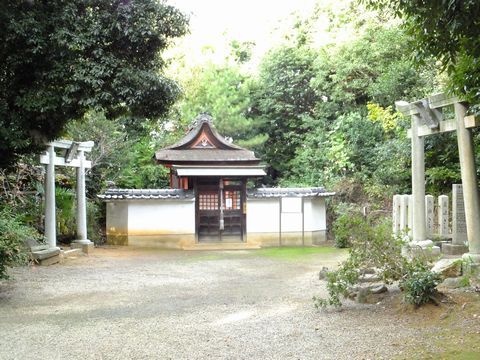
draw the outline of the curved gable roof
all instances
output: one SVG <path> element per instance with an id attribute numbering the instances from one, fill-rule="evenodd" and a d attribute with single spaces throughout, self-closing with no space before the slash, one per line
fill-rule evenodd
<path id="1" fill-rule="evenodd" d="M 212 124 L 213 120 L 211 116 L 206 113 L 202 113 L 192 122 L 186 135 L 176 143 L 163 149 L 174 149 L 178 150 L 191 148 L 196 142 L 203 134 L 207 135 L 215 144 L 215 148 L 221 148 L 226 150 L 233 149 L 237 149 L 246 150 L 242 148 L 227 141 L 224 137 L 219 134 Z"/>
<path id="2" fill-rule="evenodd" d="M 172 145 L 159 150 L 155 154 L 155 158 L 158 163 L 166 163 L 170 164 L 181 163 L 248 163 L 258 164 L 260 160 L 256 158 L 253 152 L 238 146 L 228 141 L 216 131 L 212 123 L 213 119 L 209 114 L 203 113 L 198 116 L 192 123 L 186 135 L 176 143 Z"/>

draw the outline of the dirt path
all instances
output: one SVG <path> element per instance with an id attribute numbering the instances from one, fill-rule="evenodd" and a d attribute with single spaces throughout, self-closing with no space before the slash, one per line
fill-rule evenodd
<path id="1" fill-rule="evenodd" d="M 415 346 L 433 325 L 418 326 L 402 319 L 402 314 L 383 304 L 361 305 L 347 304 L 343 311 L 318 311 L 313 308 L 312 296 L 325 294 L 324 283 L 317 280 L 318 270 L 323 266 L 331 267 L 344 257 L 344 253 L 307 255 L 294 260 L 264 256 L 254 251 L 193 252 L 151 250 L 124 249 L 97 249 L 93 255 L 68 261 L 64 264 L 48 267 L 17 268 L 12 271 L 15 281 L 0 283 L 0 359 L 281 359 L 371 359 L 401 357 L 405 349 Z"/>

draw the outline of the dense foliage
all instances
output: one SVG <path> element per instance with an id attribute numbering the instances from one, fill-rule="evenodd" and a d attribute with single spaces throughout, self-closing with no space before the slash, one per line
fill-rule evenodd
<path id="1" fill-rule="evenodd" d="M 126 114 L 144 118 L 154 118 L 164 115 L 177 97 L 179 90 L 175 82 L 160 74 L 165 64 L 159 54 L 173 39 L 186 33 L 187 18 L 173 7 L 157 0 L 137 1 L 36 1 L 14 0 L 0 3 L 0 167 L 12 165 L 19 155 L 39 151 L 46 140 L 51 140 L 60 134 L 67 122 L 80 118 L 87 109 L 104 109 L 110 117 Z"/>
<path id="2" fill-rule="evenodd" d="M 427 61 L 433 57 L 440 62 L 449 75 L 450 84 L 453 91 L 460 95 L 464 95 L 471 103 L 478 103 L 480 96 L 480 65 L 478 61 L 480 54 L 480 2 L 476 0 L 380 0 L 362 0 L 375 9 L 389 10 L 403 20 L 403 26 L 411 37 L 411 44 L 416 50 L 416 59 L 420 62 Z"/>
<path id="3" fill-rule="evenodd" d="M 27 239 L 39 239 L 39 234 L 34 229 L 24 224 L 22 220 L 10 210 L 4 208 L 0 208 L 0 279 L 4 279 L 8 278 L 7 267 L 24 262 L 27 258 L 26 253 L 26 249 L 24 243 Z"/>
<path id="4" fill-rule="evenodd" d="M 262 63 L 258 83 L 253 96 L 253 114 L 263 125 L 263 131 L 269 136 L 264 145 L 263 158 L 271 167 L 269 174 L 274 179 L 278 179 L 288 175 L 291 168 L 291 161 L 296 150 L 301 147 L 303 138 L 307 132 L 304 123 L 313 117 L 316 104 L 320 99 L 311 84 L 315 74 L 314 63 L 317 53 L 306 46 L 293 47 L 288 46 L 273 50 L 267 56 Z"/>

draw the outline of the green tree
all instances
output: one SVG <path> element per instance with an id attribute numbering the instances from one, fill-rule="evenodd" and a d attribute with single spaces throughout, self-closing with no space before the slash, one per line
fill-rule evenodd
<path id="1" fill-rule="evenodd" d="M 263 158 L 271 166 L 270 175 L 273 180 L 286 176 L 291 169 L 290 162 L 293 158 L 295 153 L 302 144 L 307 129 L 303 125 L 306 120 L 314 117 L 316 105 L 320 98 L 311 85 L 311 81 L 316 75 L 314 67 L 314 62 L 317 55 L 316 51 L 306 46 L 284 46 L 269 52 L 261 64 L 259 78 L 252 99 L 252 116 L 258 119 L 263 126 L 262 130 L 269 136 L 263 148 Z"/>
<path id="2" fill-rule="evenodd" d="M 142 118 L 154 118 L 164 115 L 177 97 L 179 90 L 175 82 L 161 75 L 164 63 L 159 53 L 165 49 L 173 38 L 183 35 L 187 28 L 187 18 L 174 7 L 157 0 L 135 1 L 77 0 L 67 1 L 36 1 L 15 0 L 0 3 L 0 168 L 13 164 L 18 155 L 39 151 L 45 140 L 51 140 L 61 133 L 67 122 L 79 118 L 89 109 L 104 109 L 109 118 L 127 114 Z"/>
<path id="3" fill-rule="evenodd" d="M 360 0 L 373 8 L 388 10 L 403 20 L 403 26 L 411 37 L 413 46 L 415 50 L 415 57 L 419 63 L 429 62 L 432 57 L 440 62 L 449 75 L 450 87 L 454 92 L 467 98 L 471 103 L 478 104 L 480 95 L 480 42 L 480 29 L 479 25 L 480 9 L 480 2 L 476 0 L 404 0 L 400 1 L 394 0 Z"/>
<path id="4" fill-rule="evenodd" d="M 188 122 L 195 118 L 200 113 L 205 112 L 209 112 L 214 119 L 216 128 L 224 135 L 232 137 L 236 139 L 244 137 L 245 130 L 249 128 L 250 122 L 246 119 L 245 114 L 248 108 L 249 98 L 249 91 L 246 77 L 241 74 L 238 69 L 231 66 L 226 65 L 220 66 L 209 62 L 198 67 L 191 69 L 191 76 L 183 81 L 183 86 L 185 90 L 185 94 L 179 106 L 180 110 L 181 118 Z"/>
<path id="5" fill-rule="evenodd" d="M 409 176 L 405 170 L 409 168 L 409 148 L 404 129 L 407 124 L 392 111 L 391 106 L 396 99 L 413 99 L 436 87 L 436 68 L 427 68 L 415 69 L 409 55 L 408 43 L 404 32 L 393 25 L 382 25 L 374 21 L 363 26 L 360 36 L 342 44 L 323 47 L 314 61 L 314 76 L 308 85 L 314 88 L 317 100 L 313 118 L 304 118 L 301 126 L 306 130 L 302 140 L 302 145 L 296 149 L 289 174 L 281 182 L 290 185 L 325 185 L 331 187 L 343 179 L 352 178 L 366 186 L 373 182 L 383 188 L 392 185 L 390 191 L 407 188 Z"/>
<path id="6" fill-rule="evenodd" d="M 87 184 L 90 198 L 95 199 L 96 195 L 105 189 L 108 181 L 112 181 L 116 186 L 130 188 L 155 188 L 168 186 L 166 170 L 162 166 L 156 165 L 153 159 L 154 152 L 159 148 L 175 142 L 177 136 L 176 132 L 166 130 L 163 122 L 154 123 L 154 122 L 143 123 L 133 130 L 129 124 L 130 120 L 125 118 L 120 118 L 113 120 L 108 120 L 103 112 L 92 112 L 86 113 L 83 119 L 69 123 L 66 128 L 65 136 L 78 141 L 94 140 L 95 145 L 88 157 L 92 162 L 92 167 L 89 171 Z"/>

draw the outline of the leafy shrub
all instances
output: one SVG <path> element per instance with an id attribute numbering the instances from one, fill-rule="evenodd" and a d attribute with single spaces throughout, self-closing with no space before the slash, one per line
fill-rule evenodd
<path id="1" fill-rule="evenodd" d="M 433 297 L 437 292 L 436 287 L 441 281 L 441 275 L 433 272 L 427 267 L 425 263 L 414 261 L 408 265 L 404 276 L 399 285 L 404 294 L 403 295 L 405 301 L 416 306 L 420 306 L 431 301 Z"/>
<path id="2" fill-rule="evenodd" d="M 88 238 L 96 244 L 100 244 L 104 242 L 103 231 L 105 222 L 104 215 L 106 210 L 101 207 L 106 205 L 100 202 L 88 199 L 87 203 L 87 230 Z"/>
<path id="3" fill-rule="evenodd" d="M 75 238 L 76 228 L 76 205 L 75 194 L 74 190 L 66 188 L 56 187 L 55 191 L 56 199 L 56 215 L 57 229 L 58 233 L 57 236 L 61 241 L 66 242 L 73 240 Z"/>
<path id="4" fill-rule="evenodd" d="M 333 230 L 335 238 L 335 246 L 338 248 L 346 248 L 351 246 L 352 239 L 354 236 L 361 235 L 363 231 L 363 225 L 365 225 L 365 221 L 361 215 L 350 213 L 352 212 L 347 212 L 347 213 L 340 215 L 336 220 L 333 225 Z"/>
<path id="5" fill-rule="evenodd" d="M 23 242 L 28 239 L 34 239 L 39 238 L 39 234 L 33 228 L 26 225 L 20 221 L 18 216 L 14 214 L 11 210 L 4 209 L 0 209 L 0 279 L 8 279 L 7 267 L 27 262 L 27 253 Z"/>
<path id="6" fill-rule="evenodd" d="M 350 235 L 351 247 L 349 251 L 349 257 L 338 269 L 327 274 L 327 290 L 329 295 L 327 299 L 314 297 L 315 307 L 337 306 L 342 306 L 341 298 L 349 295 L 349 288 L 358 283 L 359 277 L 365 270 L 374 268 L 382 281 L 388 284 L 401 279 L 401 288 L 404 292 L 405 302 L 421 305 L 431 299 L 439 282 L 439 277 L 428 269 L 428 264 L 425 258 L 417 258 L 411 261 L 401 255 L 401 250 L 405 244 L 403 240 L 392 236 L 391 225 L 390 221 L 381 221 L 377 223 L 370 223 L 370 220 L 361 217 L 357 220 L 349 222 L 353 224 Z"/>

